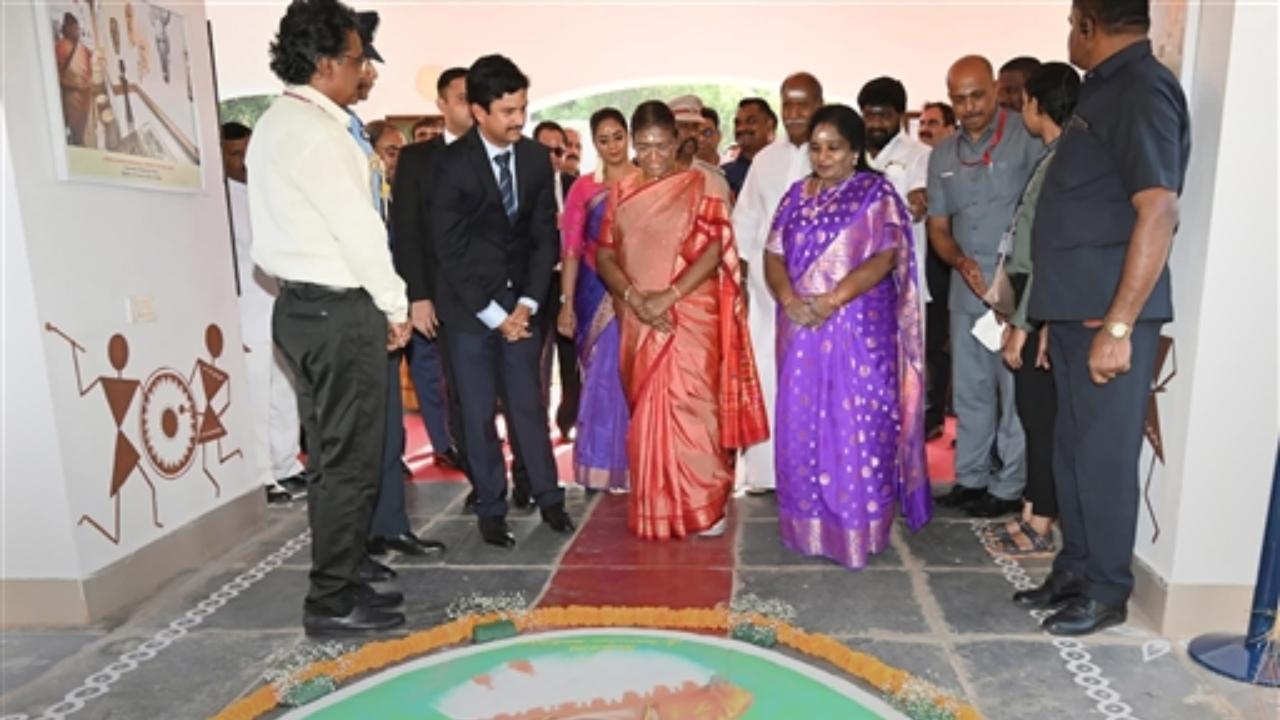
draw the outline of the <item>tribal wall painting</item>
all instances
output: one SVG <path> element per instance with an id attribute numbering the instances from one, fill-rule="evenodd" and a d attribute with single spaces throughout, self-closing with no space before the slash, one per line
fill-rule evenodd
<path id="1" fill-rule="evenodd" d="M 112 371 L 95 377 L 86 384 L 81 367 L 81 355 L 96 365 L 101 359 L 53 323 L 46 323 L 45 330 L 63 339 L 70 347 L 77 393 L 82 399 L 101 387 L 115 432 L 111 459 L 103 458 L 108 495 L 113 504 L 113 517 L 107 523 L 86 513 L 81 515 L 76 525 L 89 527 L 113 544 L 121 544 L 121 492 L 134 476 L 140 477 L 148 490 L 151 523 L 158 528 L 164 528 L 155 478 L 173 482 L 189 475 L 199 458 L 200 474 L 210 486 L 213 498 L 221 496 L 221 486 L 213 470 L 231 460 L 244 457 L 241 449 L 224 447 L 229 434 L 223 419 L 231 402 L 230 374 L 216 364 L 224 349 L 223 333 L 217 324 L 208 325 L 204 334 L 205 357 L 197 357 L 187 374 L 172 367 L 157 367 L 145 374 L 129 367 L 130 349 L 126 337 L 118 332 L 108 339 L 105 356 Z M 131 408 L 138 404 L 137 423 L 128 423 Z"/>
<path id="2" fill-rule="evenodd" d="M 1151 448 L 1152 453 L 1143 487 L 1143 501 L 1153 526 L 1152 543 L 1157 541 L 1161 533 L 1160 526 L 1155 508 L 1151 500 L 1150 493 L 1156 464 L 1165 465 L 1165 443 L 1160 419 L 1158 396 L 1166 392 L 1169 384 L 1177 374 L 1177 361 L 1173 338 L 1162 334 L 1158 340 L 1156 360 L 1149 397 L 1144 429 L 1144 435 Z"/>

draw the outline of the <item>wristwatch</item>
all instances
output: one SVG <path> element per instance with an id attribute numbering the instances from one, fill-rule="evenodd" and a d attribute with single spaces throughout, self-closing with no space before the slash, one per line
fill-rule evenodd
<path id="1" fill-rule="evenodd" d="M 1118 340 L 1126 339 L 1132 332 L 1132 327 L 1124 322 L 1116 321 L 1108 321 L 1104 323 L 1104 328 L 1109 335 Z"/>

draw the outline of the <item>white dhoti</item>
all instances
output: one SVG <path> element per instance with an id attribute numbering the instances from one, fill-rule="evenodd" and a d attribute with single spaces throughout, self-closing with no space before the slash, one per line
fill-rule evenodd
<path id="1" fill-rule="evenodd" d="M 304 468 L 300 460 L 300 426 L 295 389 L 286 362 L 272 342 L 272 314 L 275 298 L 278 294 L 278 283 L 254 265 L 250 256 L 251 244 L 245 185 L 231 180 L 228 184 L 241 290 L 239 302 L 242 340 L 246 349 L 247 399 L 252 419 L 253 439 L 250 449 L 256 479 L 263 485 L 269 485 L 302 472 Z"/>
<path id="2" fill-rule="evenodd" d="M 750 335 L 771 433 L 770 440 L 748 448 L 738 466 L 735 485 L 749 489 L 772 489 L 776 486 L 774 437 L 780 432 L 775 423 L 775 407 L 777 390 L 776 343 L 776 303 L 765 279 L 765 250 L 774 214 L 781 199 L 793 183 L 804 177 L 810 170 L 807 142 L 794 146 L 783 133 L 775 142 L 763 149 L 753 158 L 733 212 L 733 222 L 741 256 L 748 264 L 748 318 Z"/>
<path id="3" fill-rule="evenodd" d="M 302 472 L 303 466 L 300 460 L 300 427 L 296 397 L 291 377 L 282 357 L 270 339 L 266 338 L 255 342 L 246 339 L 249 400 L 253 431 L 253 457 L 255 476 L 264 486 Z"/>
<path id="4" fill-rule="evenodd" d="M 770 439 L 746 449 L 741 466 L 745 469 L 737 475 L 737 484 L 748 489 L 773 489 L 776 484 L 774 465 L 774 441 L 778 429 L 775 424 L 775 408 L 777 392 L 776 347 L 776 303 L 765 282 L 762 253 L 756 253 L 749 263 L 748 282 L 749 300 L 748 315 L 749 329 L 770 431 Z"/>

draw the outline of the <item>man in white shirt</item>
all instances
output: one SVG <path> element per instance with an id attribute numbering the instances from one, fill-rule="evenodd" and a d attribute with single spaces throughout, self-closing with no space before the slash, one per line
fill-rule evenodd
<path id="1" fill-rule="evenodd" d="M 366 60 L 353 11 L 335 0 L 296 0 L 289 6 L 270 47 L 271 69 L 288 86 L 259 120 L 246 162 L 255 179 L 248 192 L 254 240 L 253 258 L 263 270 L 278 278 L 282 287 L 273 312 L 273 335 L 296 378 L 300 415 L 312 448 L 308 515 L 312 539 L 312 568 L 302 624 L 309 635 L 377 632 L 402 625 L 405 615 L 385 610 L 403 601 L 399 592 L 378 592 L 360 578 L 366 537 L 377 494 L 384 433 L 388 350 L 404 346 L 410 333 L 405 285 L 392 266 L 384 223 L 372 199 L 369 160 L 351 135 L 352 119 L 344 107 L 356 101 Z"/>
<path id="2" fill-rule="evenodd" d="M 881 76 L 865 84 L 859 93 L 857 100 L 865 122 L 868 158 L 870 165 L 884 174 L 907 206 L 913 222 L 912 239 L 916 260 L 917 280 L 921 298 L 921 317 L 924 317 L 925 305 L 930 299 L 925 273 L 925 265 L 928 242 L 924 222 L 927 210 L 926 194 L 929 148 L 902 131 L 907 99 L 905 87 L 898 80 Z"/>
<path id="3" fill-rule="evenodd" d="M 808 125 L 813 114 L 823 103 L 823 89 L 817 79 L 809 73 L 797 73 L 786 78 L 781 86 L 782 114 L 785 134 L 755 155 L 733 212 L 733 222 L 741 256 L 747 263 L 748 310 L 751 339 L 769 420 L 772 427 L 777 389 L 776 353 L 775 349 L 776 305 L 764 277 L 764 253 L 773 218 L 779 203 L 791 185 L 811 172 L 808 150 Z M 771 440 L 748 448 L 738 468 L 745 468 L 745 477 L 739 476 L 738 485 L 745 485 L 748 492 L 766 492 L 775 488 L 774 446 Z"/>
<path id="4" fill-rule="evenodd" d="M 279 289 L 276 280 L 257 268 L 251 257 L 252 235 L 248 206 L 247 172 L 244 161 L 251 134 L 250 129 L 239 122 L 227 122 L 221 128 L 223 157 L 238 272 L 242 339 L 247 351 L 248 391 L 254 430 L 256 473 L 271 503 L 285 502 L 305 495 L 306 483 L 300 456 L 300 429 L 295 392 L 283 358 L 274 347 L 271 335 L 272 308 Z"/>

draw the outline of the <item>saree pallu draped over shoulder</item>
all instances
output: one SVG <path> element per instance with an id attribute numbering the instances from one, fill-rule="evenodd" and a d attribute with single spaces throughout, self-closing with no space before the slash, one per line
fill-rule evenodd
<path id="1" fill-rule="evenodd" d="M 859 173 L 837 186 L 810 194 L 801 180 L 779 203 L 768 250 L 784 257 L 790 281 L 798 296 L 811 297 L 830 292 L 852 271 L 878 254 L 892 252 L 893 269 L 878 283 L 833 313 L 822 325 L 812 328 L 794 324 L 780 308 L 778 315 L 779 392 L 776 422 L 781 431 L 775 441 L 780 532 L 784 545 L 805 555 L 823 555 L 852 568 L 864 567 L 869 557 L 887 548 L 897 507 L 901 509 L 910 530 L 918 530 L 933 516 L 924 447 L 922 331 L 910 219 L 891 185 L 876 173 Z"/>
<path id="2" fill-rule="evenodd" d="M 575 482 L 593 490 L 621 490 L 629 487 L 626 446 L 629 412 L 619 376 L 619 329 L 614 305 L 597 271 L 596 257 L 609 188 L 588 175 L 576 180 L 566 200 L 562 224 L 563 257 L 580 259 L 573 299 L 573 307 L 576 320 L 574 340 L 582 376 L 582 389 L 573 454 Z"/>
<path id="3" fill-rule="evenodd" d="M 615 250 L 619 264 L 638 291 L 665 291 L 709 248 L 718 242 L 721 250 L 715 272 L 671 307 L 673 332 L 662 332 L 641 322 L 630 309 L 620 305 L 620 370 L 631 413 L 628 450 L 632 490 L 628 522 L 633 533 L 648 540 L 681 537 L 709 528 L 722 518 L 733 486 L 733 451 L 767 439 L 769 431 L 746 323 L 744 297 L 739 283 L 740 267 L 725 198 L 708 193 L 702 174 L 686 171 L 648 183 L 638 178 L 620 183 L 612 190 L 601 233 L 601 245 Z"/>

